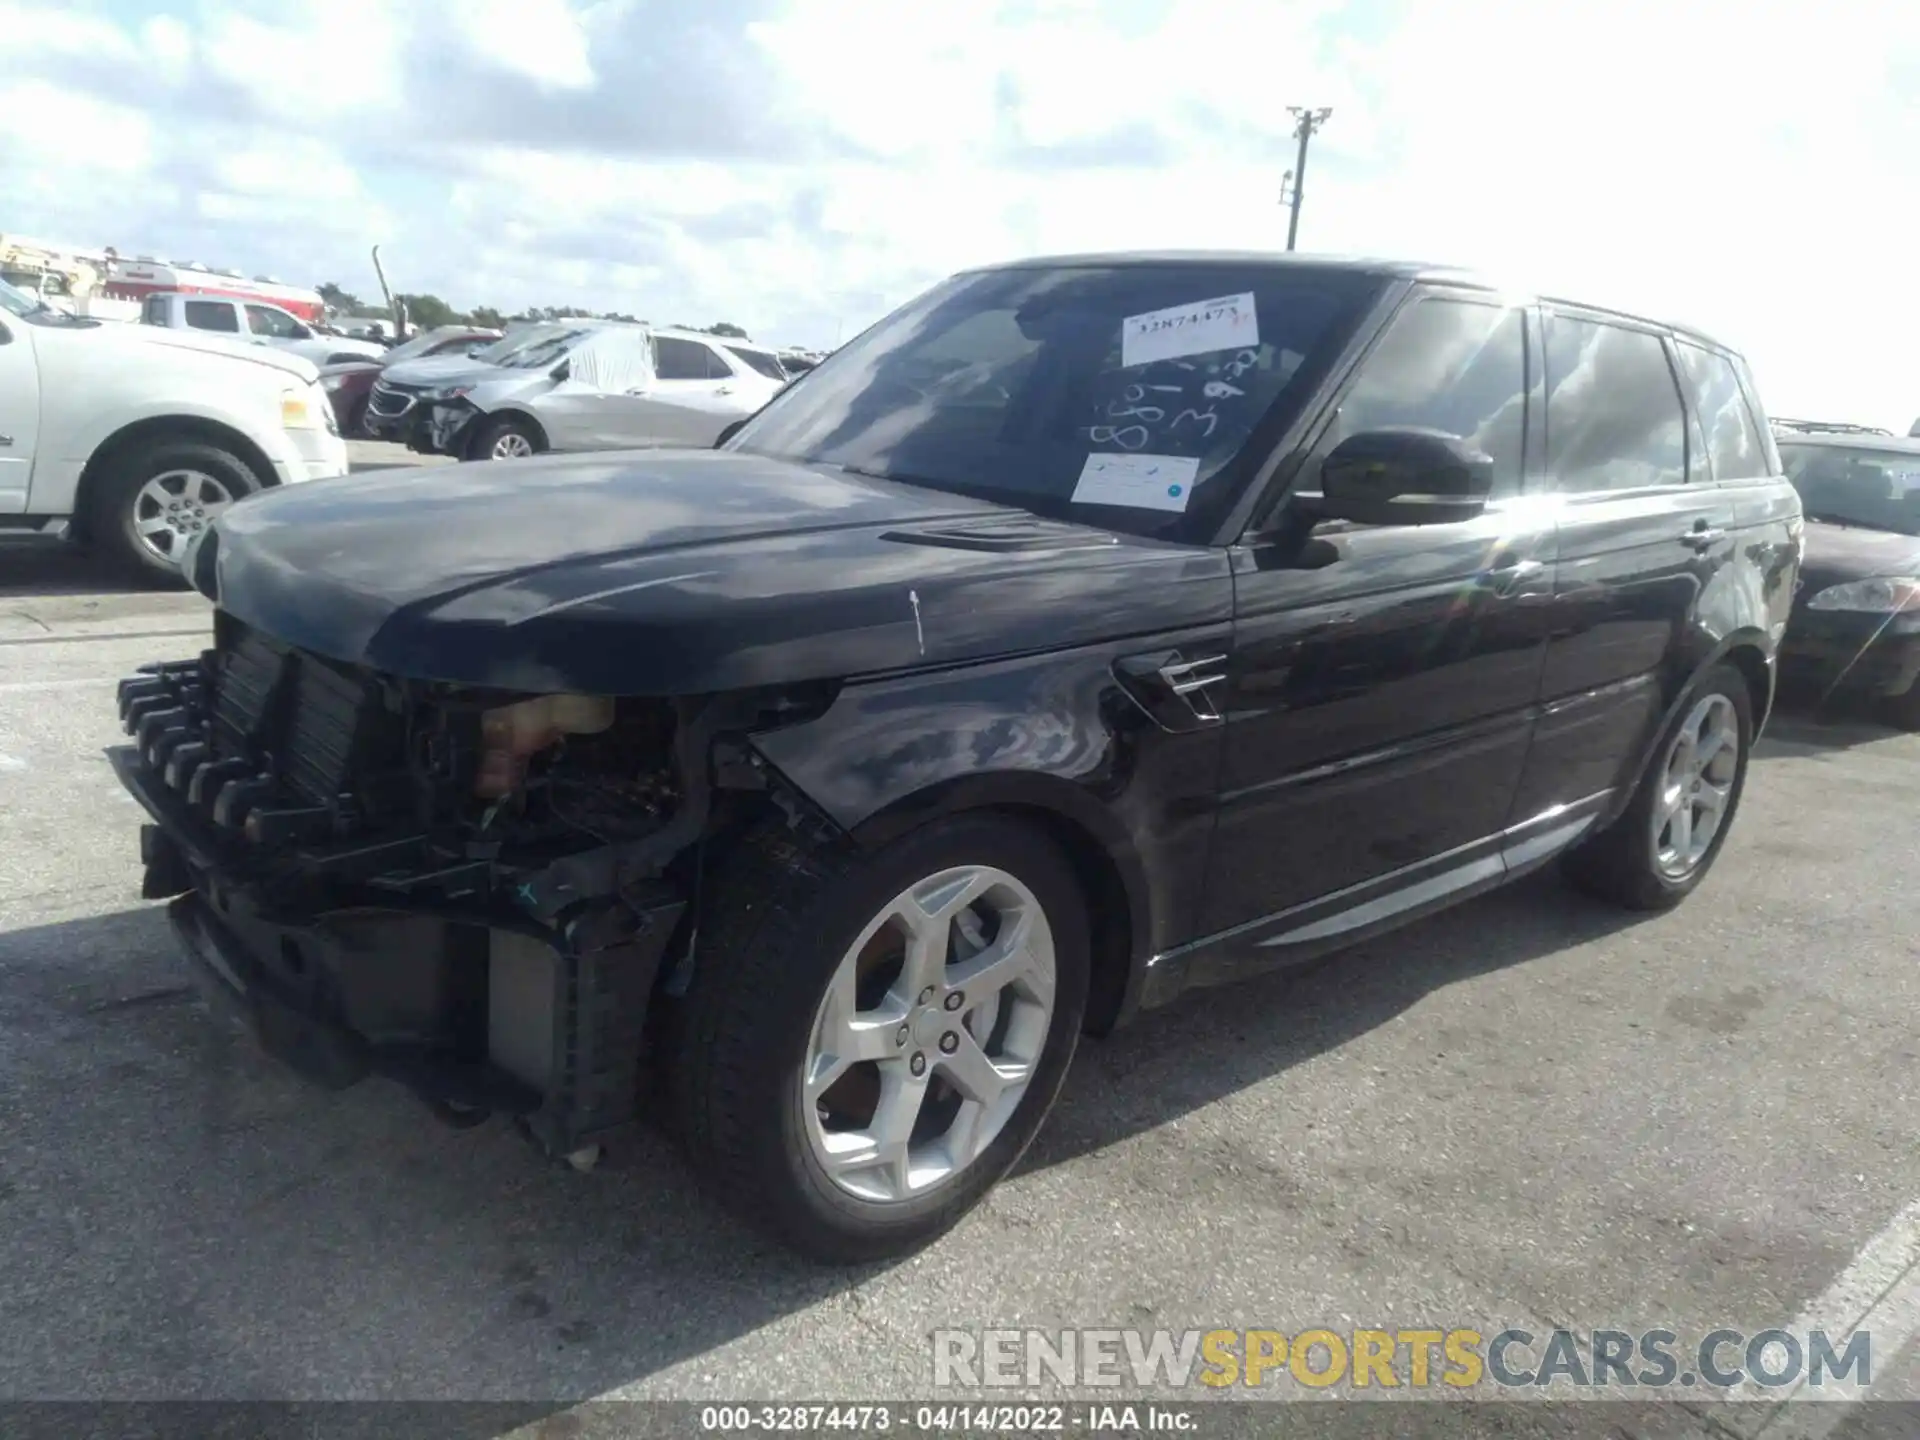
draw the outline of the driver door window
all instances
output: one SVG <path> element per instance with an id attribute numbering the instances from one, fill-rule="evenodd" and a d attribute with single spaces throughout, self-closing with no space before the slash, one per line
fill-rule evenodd
<path id="1" fill-rule="evenodd" d="M 1366 357 L 1328 427 L 1314 447 L 1313 459 L 1298 488 L 1318 490 L 1318 463 L 1347 436 L 1378 428 L 1409 427 L 1435 429 L 1476 446 L 1494 460 L 1493 497 L 1498 498 L 1520 493 L 1528 398 L 1524 311 L 1495 304 L 1447 298 L 1427 298 L 1401 311 Z"/>

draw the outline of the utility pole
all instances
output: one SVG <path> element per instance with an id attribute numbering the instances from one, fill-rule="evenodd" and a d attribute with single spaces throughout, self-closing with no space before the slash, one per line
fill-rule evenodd
<path id="1" fill-rule="evenodd" d="M 1313 134 L 1322 126 L 1332 113 L 1329 107 L 1313 108 L 1290 106 L 1289 111 L 1296 119 L 1295 133 L 1299 142 L 1295 169 L 1291 172 L 1290 209 L 1287 249 L 1291 252 L 1295 249 L 1304 185 L 1309 141 Z M 1283 203 L 1288 203 L 1289 198 L 1283 189 Z"/>

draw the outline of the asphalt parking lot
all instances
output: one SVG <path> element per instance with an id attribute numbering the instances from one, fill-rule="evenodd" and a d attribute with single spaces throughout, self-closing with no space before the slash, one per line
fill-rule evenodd
<path id="1" fill-rule="evenodd" d="M 850 1273 L 812 1269 L 763 1244 L 702 1203 L 665 1138 L 645 1130 L 586 1176 L 545 1164 L 503 1127 L 451 1133 L 399 1092 L 372 1083 L 336 1097 L 303 1090 L 211 1018 L 190 990 L 159 910 L 138 899 L 137 812 L 100 755 L 117 740 L 112 684 L 140 663 L 197 649 L 207 617 L 197 597 L 115 589 L 55 547 L 0 547 L 0 1235 L 0 1398 L 448 1398 L 513 1400 L 552 1411 L 589 1397 L 820 1399 L 930 1395 L 930 1329 L 950 1327 L 1382 1328 L 1759 1330 L 1817 1318 L 1844 1330 L 1876 1304 L 1875 1392 L 1919 1395 L 1920 1280 L 1920 981 L 1910 865 L 1920 804 L 1920 740 L 1853 718 L 1780 717 L 1760 747 L 1735 833 L 1707 885 L 1677 913 L 1635 921 L 1596 907 L 1545 874 L 1306 974 L 1205 994 L 1081 1052 L 1060 1107 L 1019 1172 L 954 1236 L 906 1263 Z M 1866 1435 L 1865 1416 L 1832 1414 L 1828 1433 Z M 360 446 L 358 464 L 399 459 Z"/>

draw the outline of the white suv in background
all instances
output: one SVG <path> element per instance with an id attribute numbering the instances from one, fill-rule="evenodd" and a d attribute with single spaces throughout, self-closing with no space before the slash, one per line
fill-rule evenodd
<path id="1" fill-rule="evenodd" d="M 75 318 L 10 285 L 0 283 L 0 527 L 48 529 L 65 520 L 75 538 L 90 544 L 123 568 L 153 579 L 180 583 L 179 561 L 188 542 L 228 505 L 257 489 L 347 473 L 347 452 L 314 364 L 273 348 L 236 348 L 231 341 L 185 332 Z"/>

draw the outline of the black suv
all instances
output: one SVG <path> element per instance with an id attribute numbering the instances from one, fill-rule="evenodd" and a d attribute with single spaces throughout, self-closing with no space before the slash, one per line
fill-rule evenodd
<path id="1" fill-rule="evenodd" d="M 1807 528 L 1800 584 L 1779 659 L 1782 688 L 1819 697 L 1850 696 L 1882 701 L 1897 724 L 1920 730 L 1920 442 L 1859 426 L 1798 423 L 1778 439 L 1787 474 L 1801 496 Z"/>
<path id="2" fill-rule="evenodd" d="M 1699 335 L 1418 266 L 1237 255 L 1129 255 L 1044 260 L 959 274 L 879 323 L 795 383 L 716 449 L 543 458 L 293 486 L 234 505 L 185 562 L 215 606 L 213 648 L 124 682 L 118 773 L 147 809 L 145 895 L 162 898 L 211 992 L 234 1001 L 272 1051 L 328 1085 L 379 1073 L 408 1084 L 453 1124 L 509 1114 L 550 1154 L 589 1164 L 603 1136 L 659 1099 L 721 1195 L 797 1247 L 826 1259 L 899 1254 L 950 1227 L 1015 1162 L 1053 1104 L 1077 1041 L 1188 990 L 1326 954 L 1564 856 L 1580 884 L 1629 908 L 1669 907 L 1697 886 L 1725 840 L 1764 717 L 1800 554 L 1800 510 L 1739 357 Z"/>

